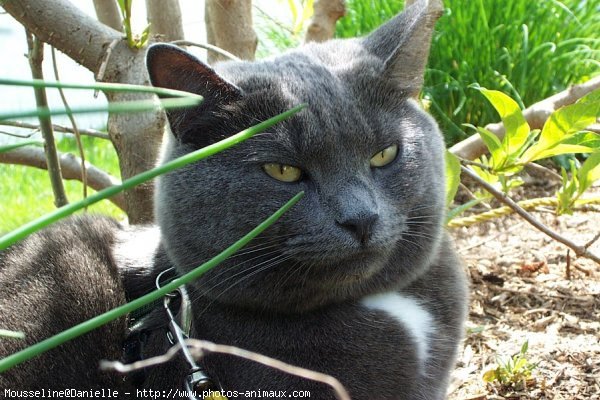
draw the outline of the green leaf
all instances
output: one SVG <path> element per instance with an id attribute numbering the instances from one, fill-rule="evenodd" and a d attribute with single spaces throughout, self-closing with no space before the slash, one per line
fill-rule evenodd
<path id="1" fill-rule="evenodd" d="M 562 181 L 561 186 L 557 192 L 557 200 L 558 202 L 556 211 L 558 215 L 567 214 L 572 214 L 574 201 L 575 201 L 575 194 L 579 185 L 577 176 L 573 175 L 572 179 L 570 179 L 564 167 L 561 167 L 561 171 Z M 575 166 L 572 159 L 570 162 L 571 167 L 571 171 L 575 171 Z"/>
<path id="2" fill-rule="evenodd" d="M 505 134 L 502 145 L 505 152 L 509 158 L 517 154 L 527 140 L 530 131 L 530 127 L 526 121 L 518 104 L 509 96 L 499 91 L 480 88 L 479 90 L 490 102 L 494 107 L 500 116 L 505 128 Z"/>
<path id="3" fill-rule="evenodd" d="M 499 379 L 499 374 L 498 374 L 496 369 L 493 369 L 489 370 L 484 373 L 482 378 L 484 382 L 486 382 L 490 383 L 495 381 Z"/>
<path id="4" fill-rule="evenodd" d="M 585 146 L 565 144 L 559 144 L 546 150 L 544 150 L 538 153 L 531 161 L 535 161 L 537 160 L 551 157 L 564 154 L 581 153 L 588 153 L 595 152 L 597 149 Z"/>
<path id="5" fill-rule="evenodd" d="M 594 182 L 600 179 L 600 152 L 596 152 L 591 154 L 588 158 L 583 164 L 577 173 L 579 184 L 578 193 L 581 194 L 591 187 Z"/>
<path id="6" fill-rule="evenodd" d="M 13 150 L 17 148 L 18 148 L 31 145 L 44 145 L 43 141 L 35 140 L 26 140 L 28 141 L 23 141 L 16 143 L 13 144 L 0 146 L 0 153 L 1 153 Z"/>
<path id="7" fill-rule="evenodd" d="M 520 350 L 520 354 L 522 355 L 526 354 L 526 353 L 528 349 L 528 340 L 526 340 L 523 344 Z"/>
<path id="8" fill-rule="evenodd" d="M 558 154 L 564 154 L 564 152 L 549 152 L 549 150 L 570 139 L 576 134 L 595 122 L 600 112 L 600 101 L 591 101 L 587 102 L 581 102 L 566 106 L 552 113 L 544 125 L 538 141 L 524 153 L 519 162 L 525 163 Z"/>
<path id="9" fill-rule="evenodd" d="M 459 186 L 460 182 L 460 174 L 461 172 L 459 159 L 453 154 L 446 150 L 445 155 L 446 183 L 446 206 L 449 206 L 452 202 L 455 196 Z"/>
<path id="10" fill-rule="evenodd" d="M 574 135 L 570 138 L 563 141 L 563 144 L 572 144 L 577 145 L 584 146 L 596 149 L 600 149 L 600 135 L 592 132 L 587 131 L 583 131 Z"/>
<path id="11" fill-rule="evenodd" d="M 596 89 L 578 100 L 577 102 L 579 103 L 583 103 L 594 102 L 600 101 L 600 89 Z"/>
<path id="12" fill-rule="evenodd" d="M 498 166 L 503 164 L 506 159 L 506 154 L 503 149 L 499 138 L 488 130 L 484 128 L 480 127 L 475 127 L 471 125 L 467 125 L 477 130 L 482 140 L 485 144 L 489 151 L 492 158 L 491 163 L 492 166 Z"/>
<path id="13" fill-rule="evenodd" d="M 448 211 L 447 215 L 446 216 L 446 224 L 463 213 L 469 209 L 482 202 L 486 199 L 483 198 L 476 198 L 467 202 Z"/>

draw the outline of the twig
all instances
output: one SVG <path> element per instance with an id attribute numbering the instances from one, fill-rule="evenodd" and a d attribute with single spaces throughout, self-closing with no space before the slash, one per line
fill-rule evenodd
<path id="1" fill-rule="evenodd" d="M 174 44 L 180 46 L 190 46 L 202 48 L 208 51 L 212 51 L 229 59 L 235 61 L 240 61 L 242 60 L 231 53 L 217 46 L 211 45 L 212 44 L 194 42 L 186 40 L 174 40 L 169 43 Z"/>
<path id="2" fill-rule="evenodd" d="M 509 197 L 503 193 L 499 191 L 479 177 L 478 175 L 468 168 L 462 165 L 461 166 L 461 171 L 476 182 L 496 198 L 496 199 L 505 204 L 512 209 L 523 218 L 537 229 L 559 242 L 572 249 L 578 257 L 585 257 L 591 259 L 600 265 L 600 258 L 583 246 L 580 246 L 550 229 L 542 223 L 538 221 Z"/>
<path id="3" fill-rule="evenodd" d="M 201 340 L 189 339 L 185 341 L 194 357 L 198 359 L 203 357 L 205 352 L 225 354 L 236 356 L 245 359 L 279 370 L 286 373 L 306 379 L 322 383 L 329 386 L 335 391 L 336 397 L 340 400 L 350 400 L 350 397 L 343 385 L 336 378 L 332 376 L 292 365 L 261 354 L 242 349 L 237 347 L 217 344 L 207 341 Z M 101 370 L 114 370 L 121 373 L 127 373 L 144 368 L 165 363 L 174 358 L 181 349 L 181 344 L 172 347 L 163 355 L 150 358 L 127 365 L 117 361 L 101 361 L 100 366 Z"/>
<path id="4" fill-rule="evenodd" d="M 0 125 L 5 126 L 11 126 L 20 128 L 33 129 L 39 131 L 41 127 L 38 125 L 19 121 L 1 120 Z M 108 134 L 102 132 L 97 130 L 91 129 L 79 129 L 80 134 L 103 139 L 110 140 Z M 62 125 L 52 124 L 53 130 L 55 131 L 74 134 L 73 129 Z M 27 138 L 32 135 L 18 135 L 13 133 L 3 132 L 1 133 L 5 134 L 18 137 Z"/>
<path id="5" fill-rule="evenodd" d="M 103 81 L 107 66 L 113 50 L 117 44 L 121 41 L 121 38 L 114 38 L 111 42 L 107 48 L 106 48 L 102 62 L 95 77 L 96 81 L 100 82 Z M 97 97 L 98 93 L 98 90 L 94 90 L 94 97 Z"/>
<path id="6" fill-rule="evenodd" d="M 55 203 L 56 207 L 65 206 L 68 202 L 63 183 L 61 173 L 53 131 L 50 117 L 39 117 L 41 131 L 44 138 L 45 144 L 44 148 L 46 154 L 49 176 L 54 195 Z M 43 79 L 42 63 L 43 59 L 43 42 L 26 30 L 26 35 L 29 52 L 28 57 L 33 79 Z M 48 108 L 46 93 L 44 88 L 34 88 L 37 107 L 43 107 Z"/>
<path id="7" fill-rule="evenodd" d="M 567 280 L 571 280 L 571 270 L 570 268 L 571 264 L 570 249 L 567 249 L 566 260 L 565 276 Z"/>
<path id="8" fill-rule="evenodd" d="M 541 173 L 560 183 L 561 181 L 562 183 L 562 177 L 558 174 L 550 169 L 543 166 L 539 164 L 532 162 L 525 165 L 525 169 L 530 169 Z"/>
<path id="9" fill-rule="evenodd" d="M 474 193 L 472 193 L 470 189 L 465 185 L 464 184 L 459 182 L 459 188 L 466 193 L 468 197 L 472 200 L 476 200 L 477 198 Z M 488 210 L 491 210 L 492 208 L 490 205 L 484 202 L 480 202 L 482 203 L 478 203 Z"/>
<path id="10" fill-rule="evenodd" d="M 587 249 L 599 239 L 600 239 L 600 232 L 598 232 L 593 238 L 584 245 L 584 248 Z"/>
<path id="11" fill-rule="evenodd" d="M 79 131 L 75 120 L 71 112 L 71 109 L 67 101 L 66 97 L 62 88 L 58 87 L 58 90 L 62 101 L 72 126 L 80 156 L 81 160 L 81 180 L 83 184 L 83 199 L 87 198 L 87 192 L 88 187 L 87 176 L 85 165 L 85 156 L 83 147 L 81 139 L 81 135 Z M 52 45 L 51 48 L 52 62 L 55 79 L 58 83 L 60 80 L 59 73 L 56 60 L 56 53 L 55 49 Z"/>

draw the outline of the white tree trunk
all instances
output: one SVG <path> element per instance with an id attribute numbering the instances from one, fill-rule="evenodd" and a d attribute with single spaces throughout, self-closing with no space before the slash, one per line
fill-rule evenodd
<path id="1" fill-rule="evenodd" d="M 335 33 L 336 23 L 339 19 L 345 15 L 346 9 L 344 0 L 316 0 L 314 3 L 314 13 L 306 32 L 305 43 L 313 41 L 318 42 L 323 42 L 333 38 Z"/>
<path id="2" fill-rule="evenodd" d="M 184 40 L 184 34 L 180 6 L 178 0 L 146 0 L 148 22 L 150 23 L 150 33 L 153 35 L 159 35 L 161 41 L 167 41 Z"/>
<path id="3" fill-rule="evenodd" d="M 121 15 L 115 0 L 93 0 L 95 10 L 98 20 L 108 26 L 118 31 L 123 31 Z"/>
<path id="4" fill-rule="evenodd" d="M 251 0 L 206 0 L 205 5 L 205 17 L 208 42 L 225 50 L 244 60 L 254 60 L 256 48 L 258 43 L 257 36 L 253 28 L 252 15 L 252 4 Z M 208 52 L 208 58 L 209 64 L 227 59 L 213 52 Z"/>

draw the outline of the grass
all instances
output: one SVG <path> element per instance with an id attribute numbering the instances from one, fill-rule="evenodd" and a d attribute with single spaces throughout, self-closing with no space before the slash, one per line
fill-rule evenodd
<path id="1" fill-rule="evenodd" d="M 0 164 L 0 174 L 3 188 L 0 192 L 0 234 L 13 230 L 22 225 L 55 209 L 52 188 L 46 171 L 26 166 Z M 82 140 L 87 161 L 117 177 L 120 177 L 118 160 L 114 148 L 109 141 L 97 138 L 83 136 Z M 88 208 L 88 212 L 100 213 L 112 216 L 120 220 L 125 219 L 125 214 L 117 207 L 107 200 L 105 200 Z M 64 182 L 68 198 L 70 202 L 82 199 L 83 185 L 78 181 L 69 180 Z M 78 154 L 75 139 L 71 137 L 66 136 L 57 142 L 59 151 Z M 93 189 L 88 188 L 88 194 L 94 193 Z"/>
<path id="2" fill-rule="evenodd" d="M 600 0 L 472 0 L 444 0 L 445 12 L 436 26 L 423 94 L 431 105 L 430 109 L 442 126 L 448 144 L 452 144 L 468 136 L 461 124 L 468 123 L 479 127 L 497 121 L 498 117 L 494 109 L 469 87 L 473 82 L 490 89 L 509 93 L 521 106 L 530 105 L 566 88 L 571 84 L 580 83 L 600 73 Z M 398 13 L 403 8 L 404 0 L 347 0 L 347 15 L 338 22 L 335 36 L 345 38 L 365 35 Z M 291 36 L 289 30 L 266 19 L 259 35 L 264 48 L 282 50 L 298 43 L 300 38 Z"/>

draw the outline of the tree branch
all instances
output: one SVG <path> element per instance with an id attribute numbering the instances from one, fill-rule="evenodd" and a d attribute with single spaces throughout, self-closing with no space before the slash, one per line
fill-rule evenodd
<path id="1" fill-rule="evenodd" d="M 255 362 L 291 375 L 325 384 L 333 389 L 338 400 L 350 400 L 349 394 L 339 380 L 332 376 L 308 369 L 292 365 L 264 355 L 233 346 L 217 344 L 208 341 L 191 339 L 185 341 L 193 356 L 197 360 L 201 359 L 206 353 L 217 353 L 230 355 Z M 181 350 L 181 344 L 177 344 L 169 349 L 164 355 L 153 357 L 130 364 L 124 364 L 118 361 L 110 361 L 102 360 L 100 363 L 100 370 L 113 370 L 122 373 L 129 373 L 140 369 L 162 364 L 164 364 L 173 359 Z"/>
<path id="2" fill-rule="evenodd" d="M 174 44 L 180 46 L 189 46 L 198 47 L 206 50 L 209 52 L 211 51 L 216 53 L 227 59 L 235 61 L 240 61 L 241 59 L 230 53 L 216 46 L 209 44 L 205 43 L 201 43 L 184 40 L 176 40 L 169 43 Z"/>
<path id="3" fill-rule="evenodd" d="M 114 0 L 93 0 L 96 15 L 99 21 L 117 31 L 123 32 L 123 27 L 120 12 L 116 3 Z"/>
<path id="4" fill-rule="evenodd" d="M 184 34 L 180 6 L 178 0 L 146 0 L 147 16 L 151 34 L 161 36 L 161 40 L 167 41 L 180 40 L 184 40 Z"/>
<path id="5" fill-rule="evenodd" d="M 572 86 L 566 90 L 552 96 L 532 105 L 523 112 L 525 118 L 532 129 L 541 129 L 550 115 L 559 108 L 574 103 L 580 98 L 593 91 L 600 88 L 600 75 L 584 83 Z M 462 158 L 473 160 L 487 152 L 487 148 L 477 133 L 456 144 L 450 148 L 450 152 Z M 484 127 L 497 136 L 502 139 L 504 135 L 504 127 L 502 123 L 493 123 Z"/>
<path id="6" fill-rule="evenodd" d="M 47 165 L 44 152 L 41 148 L 29 146 L 20 148 L 10 151 L 0 153 L 0 163 L 21 165 L 33 167 L 41 169 L 47 169 Z M 87 162 L 85 164 L 89 186 L 98 191 L 121 183 L 117 179 L 91 164 Z M 59 153 L 58 157 L 63 175 L 63 179 L 76 180 L 81 181 L 81 160 L 77 157 L 70 153 Z M 126 206 L 122 192 L 108 199 L 125 212 L 126 212 Z"/>
<path id="7" fill-rule="evenodd" d="M 491 185 L 486 182 L 470 169 L 461 165 L 461 171 L 471 179 L 481 186 L 498 200 L 512 209 L 533 226 L 553 239 L 563 244 L 573 250 L 577 256 L 588 258 L 600 264 L 600 258 L 588 250 L 586 246 L 580 246 L 550 229 L 545 225 L 537 220 L 509 197 L 503 193 L 497 190 Z"/>
<path id="8" fill-rule="evenodd" d="M 0 120 L 0 125 L 5 126 L 9 126 L 36 130 L 40 130 L 40 126 L 35 124 L 28 123 L 19 121 Z M 92 129 L 79 129 L 79 132 L 84 135 L 95 137 L 103 139 L 110 140 L 109 136 L 103 132 Z M 52 124 L 54 131 L 74 134 L 73 128 L 66 127 L 62 125 Z"/>
<path id="9" fill-rule="evenodd" d="M 41 40 L 55 47 L 66 54 L 89 70 L 96 73 L 103 59 L 105 47 L 113 40 L 123 38 L 121 33 L 90 17 L 67 0 L 54 0 L 50 2 L 43 0 L 22 0 L 18 1 L 5 1 L 2 6 L 6 11 Z"/>
<path id="10" fill-rule="evenodd" d="M 318 42 L 323 42 L 334 37 L 336 22 L 346 14 L 345 0 L 316 0 L 314 3 L 314 13 L 308 26 L 305 38 L 305 43 L 313 41 Z"/>
<path id="11" fill-rule="evenodd" d="M 38 116 L 41 130 L 44 141 L 44 147 L 48 168 L 48 173 L 54 196 L 54 203 L 57 208 L 68 204 L 68 201 L 62 179 L 60 164 L 58 160 L 56 145 L 52 128 L 51 118 L 48 116 L 44 117 Z M 44 43 L 36 37 L 26 30 L 26 35 L 28 47 L 28 56 L 32 77 L 35 79 L 44 79 L 42 67 L 44 52 Z M 34 90 L 37 108 L 48 108 L 48 105 L 45 88 L 37 86 Z"/>
<path id="12" fill-rule="evenodd" d="M 252 24 L 252 2 L 248 0 L 206 0 L 205 5 L 205 18 L 209 43 L 213 44 L 245 60 L 254 60 L 258 40 Z M 209 63 L 224 60 L 220 56 L 209 52 L 208 57 Z"/>

